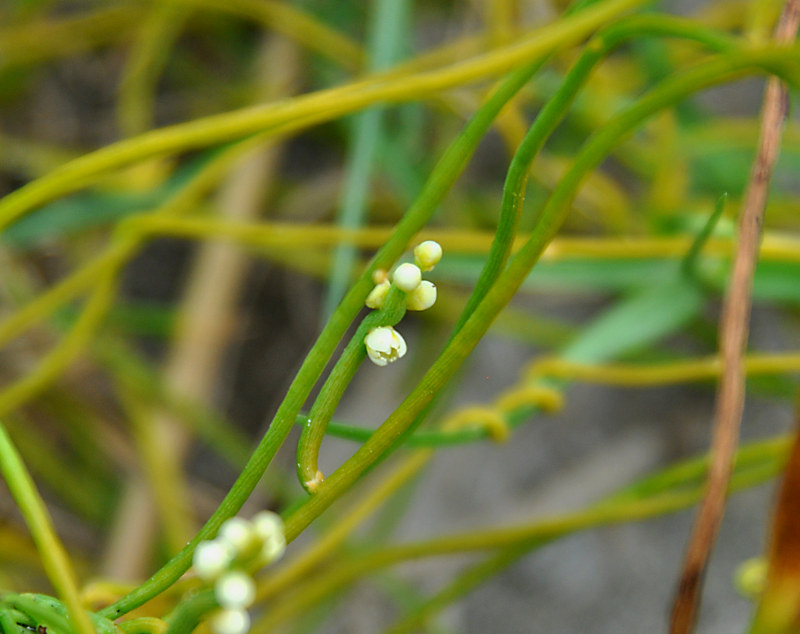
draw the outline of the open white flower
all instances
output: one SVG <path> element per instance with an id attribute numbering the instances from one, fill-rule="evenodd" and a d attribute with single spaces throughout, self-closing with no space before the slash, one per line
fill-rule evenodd
<path id="1" fill-rule="evenodd" d="M 419 267 L 410 263 L 404 263 L 397 267 L 393 275 L 392 280 L 396 286 L 406 293 L 410 293 L 418 287 L 421 281 L 421 272 Z"/>
<path id="2" fill-rule="evenodd" d="M 408 310 L 417 311 L 426 310 L 435 304 L 437 297 L 437 291 L 435 286 L 431 281 L 423 280 L 417 288 L 407 295 L 406 306 Z"/>
<path id="3" fill-rule="evenodd" d="M 365 338 L 365 343 L 368 355 L 371 361 L 377 365 L 384 366 L 397 360 L 405 355 L 407 351 L 406 343 L 401 335 L 391 326 L 373 328 Z"/>
<path id="4" fill-rule="evenodd" d="M 431 240 L 427 240 L 419 244 L 414 250 L 415 262 L 422 271 L 429 271 L 433 269 L 435 265 L 439 262 L 442 256 L 442 248 L 439 243 Z"/>

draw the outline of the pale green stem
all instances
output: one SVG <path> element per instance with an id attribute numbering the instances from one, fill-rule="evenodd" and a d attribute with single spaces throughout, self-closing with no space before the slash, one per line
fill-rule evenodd
<path id="1" fill-rule="evenodd" d="M 29 473 L 7 434 L 4 426 L 0 422 L 0 469 L 10 491 L 24 518 L 41 557 L 43 566 L 54 588 L 67 607 L 72 624 L 78 634 L 94 634 L 94 629 L 90 619 L 80 602 L 76 577 L 66 552 L 57 535 L 48 512 Z"/>

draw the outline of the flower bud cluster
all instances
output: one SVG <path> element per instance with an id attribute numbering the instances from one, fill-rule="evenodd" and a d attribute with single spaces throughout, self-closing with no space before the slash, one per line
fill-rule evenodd
<path id="1" fill-rule="evenodd" d="M 422 279 L 422 272 L 432 270 L 442 257 L 442 248 L 436 241 L 424 241 L 414 249 L 415 264 L 403 263 L 396 268 L 390 281 L 383 271 L 375 279 L 376 285 L 366 299 L 365 304 L 371 309 L 381 309 L 392 285 L 394 285 L 406 294 L 406 310 L 422 311 L 434 306 L 437 296 L 437 291 L 434 283 Z M 377 365 L 384 366 L 397 360 L 406 354 L 407 346 L 402 336 L 391 326 L 383 326 L 372 329 L 365 338 L 365 344 L 369 358 Z"/>
<path id="2" fill-rule="evenodd" d="M 255 585 L 252 578 L 243 569 L 249 566 L 264 566 L 276 560 L 283 554 L 286 547 L 282 521 L 277 514 L 262 510 L 250 520 L 237 517 L 230 518 L 223 523 L 216 538 L 199 543 L 194 551 L 193 566 L 198 577 L 213 585 L 214 595 L 221 608 L 209 621 L 214 634 L 245 634 L 251 625 L 247 610 L 255 598 Z"/>

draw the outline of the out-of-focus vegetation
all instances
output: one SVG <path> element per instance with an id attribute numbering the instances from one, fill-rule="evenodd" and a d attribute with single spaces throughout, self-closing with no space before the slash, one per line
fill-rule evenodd
<path id="1" fill-rule="evenodd" d="M 738 216 L 759 142 L 761 85 L 750 79 L 778 75 L 795 94 L 800 81 L 800 49 L 771 42 L 782 2 L 709 2 L 678 15 L 672 5 L 641 0 L 474 0 L 470 2 L 202 0 L 8 0 L 0 5 L 0 233 L 3 263 L 0 386 L 1 459 L 9 493 L 0 492 L 0 633 L 46 627 L 62 630 L 191 631 L 218 609 L 218 597 L 189 570 L 196 544 L 212 539 L 225 519 L 267 507 L 283 515 L 287 559 L 258 571 L 252 630 L 319 630 L 352 583 L 403 561 L 474 551 L 485 557 L 429 597 L 403 583 L 383 584 L 399 619 L 390 631 L 436 630 L 438 612 L 528 553 L 573 532 L 670 513 L 694 505 L 703 495 L 707 460 L 692 456 L 584 509 L 516 524 L 501 516 L 416 543 L 392 533 L 411 500 L 406 486 L 441 451 L 454 444 L 481 443 L 486 451 L 563 406 L 570 381 L 629 386 L 715 381 L 721 372 L 714 315 L 728 283 Z M 788 120 L 771 186 L 753 295 L 755 304 L 794 318 L 800 305 L 800 188 L 800 125 Z M 363 335 L 375 325 L 419 329 L 406 357 L 389 368 L 371 366 L 360 371 L 402 375 L 402 394 L 373 394 L 375 417 L 369 429 L 336 418 L 335 408 L 364 357 Z M 440 242 L 445 257 L 429 274 L 439 290 L 435 307 L 398 323 L 406 310 L 401 290 L 380 310 L 361 314 L 380 271 L 390 271 L 426 238 Z M 449 402 L 470 376 L 459 370 L 483 336 L 508 338 L 529 351 L 530 364 L 487 402 L 460 409 Z M 787 341 L 784 349 L 748 352 L 746 367 L 752 390 L 790 403 L 794 397 L 800 352 Z M 781 474 L 790 438 L 769 438 L 741 447 L 733 473 L 734 492 Z M 309 487 L 323 434 L 353 440 L 353 455 L 343 465 L 322 463 L 326 478 Z M 588 318 L 567 318 L 543 310 L 540 299 L 565 295 L 600 307 Z M 63 554 L 24 467 L 34 476 L 68 556 Z M 300 429 L 298 483 L 293 458 L 273 461 L 280 447 L 293 452 Z M 352 536 L 377 514 L 369 540 Z M 300 549 L 290 542 L 315 527 Z"/>

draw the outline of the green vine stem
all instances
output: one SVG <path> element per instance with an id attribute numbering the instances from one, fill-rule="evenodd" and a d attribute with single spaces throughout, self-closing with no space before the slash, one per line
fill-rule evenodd
<path id="1" fill-rule="evenodd" d="M 487 260 L 473 291 L 453 331 L 458 332 L 505 267 L 513 244 L 519 217 L 525 198 L 525 189 L 533 160 L 542 148 L 546 140 L 567 113 L 575 97 L 596 65 L 625 40 L 650 35 L 678 37 L 702 43 L 716 51 L 733 50 L 736 45 L 735 39 L 698 25 L 688 19 L 655 15 L 628 17 L 596 34 L 567 75 L 558 91 L 546 104 L 535 120 L 516 151 L 509 166 L 503 190 L 500 216 L 495 236 Z"/>
<path id="2" fill-rule="evenodd" d="M 542 66 L 542 60 L 537 60 L 511 74 L 491 95 L 450 146 L 438 163 L 417 200 L 398 224 L 392 236 L 374 257 L 372 262 L 347 294 L 310 350 L 277 411 L 269 428 L 224 500 L 189 544 L 143 584 L 115 603 L 99 612 L 106 617 L 115 618 L 130 611 L 166 589 L 188 569 L 195 546 L 202 540 L 212 538 L 223 521 L 236 513 L 247 498 L 290 431 L 301 408 L 322 370 L 372 288 L 372 274 L 376 269 L 389 267 L 402 253 L 412 238 L 425 224 L 466 165 L 470 157 L 503 106 L 530 78 Z"/>
<path id="3" fill-rule="evenodd" d="M 138 618 L 121 622 L 118 627 L 125 634 L 164 634 L 167 628 L 166 622 L 161 619 L 153 617 L 140 617 Z"/>
<path id="4" fill-rule="evenodd" d="M 398 408 L 355 454 L 322 483 L 317 494 L 291 515 L 286 522 L 287 539 L 292 540 L 391 448 L 411 426 L 420 413 L 428 407 L 433 397 L 454 374 L 489 327 L 493 319 L 514 295 L 559 227 L 584 176 L 599 163 L 611 148 L 646 118 L 700 90 L 765 69 L 778 75 L 795 86 L 800 84 L 800 70 L 797 66 L 799 48 L 785 49 L 771 47 L 733 52 L 722 58 L 715 57 L 681 74 L 668 79 L 611 120 L 588 140 L 578 155 L 573 166 L 553 192 L 541 213 L 538 224 L 528 241 L 513 258 L 482 301 L 416 387 Z"/>
<path id="5" fill-rule="evenodd" d="M 206 614 L 220 606 L 215 597 L 213 590 L 201 590 L 180 602 L 176 608 L 165 620 L 167 624 L 166 634 L 188 634 L 194 630 Z"/>
<path id="6" fill-rule="evenodd" d="M 518 219 L 524 200 L 524 193 L 531 164 L 547 138 L 565 115 L 571 103 L 595 66 L 615 48 L 630 38 L 651 35 L 678 37 L 697 41 L 718 51 L 733 50 L 736 40 L 681 18 L 646 15 L 627 18 L 597 34 L 566 77 L 561 87 L 539 114 L 512 159 L 504 187 L 498 227 L 485 265 L 451 336 L 455 335 L 505 267 L 515 238 Z M 452 432 L 415 432 L 405 440 L 407 444 L 418 446 L 467 442 L 486 436 L 486 429 L 471 429 Z M 368 439 L 372 431 L 332 424 L 330 430 L 341 436 L 363 441 Z M 526 408 L 511 415 L 515 422 L 527 418 L 531 412 Z"/>
<path id="7" fill-rule="evenodd" d="M 297 447 L 297 472 L 300 483 L 309 493 L 313 493 L 322 476 L 318 468 L 319 451 L 329 422 L 344 392 L 366 356 L 364 339 L 373 328 L 384 326 L 394 326 L 402 319 L 406 311 L 406 294 L 393 284 L 390 288 L 382 308 L 367 315 L 358 327 L 321 389 L 306 419 Z"/>
<path id="8" fill-rule="evenodd" d="M 40 555 L 45 570 L 55 590 L 63 599 L 76 632 L 80 634 L 93 634 L 94 630 L 89 617 L 81 605 L 75 575 L 66 553 L 54 530 L 51 519 L 30 475 L 7 433 L 5 428 L 0 422 L 0 469 L 12 496 L 16 502 L 27 524 Z"/>
<path id="9" fill-rule="evenodd" d="M 500 217 L 496 233 L 485 265 L 463 311 L 451 333 L 449 341 L 454 338 L 505 267 L 514 241 L 519 215 L 522 209 L 528 175 L 534 159 L 543 146 L 545 141 L 565 115 L 575 97 L 597 64 L 618 46 L 628 39 L 646 35 L 678 37 L 699 42 L 717 51 L 734 50 L 736 40 L 681 18 L 648 15 L 628 17 L 598 33 L 589 44 L 565 78 L 560 88 L 539 114 L 512 158 L 504 186 Z M 504 417 L 510 428 L 517 425 L 541 409 L 530 405 L 518 408 Z M 395 446 L 406 445 L 432 407 L 432 401 L 397 440 Z M 476 431 L 461 432 L 475 437 Z"/>

